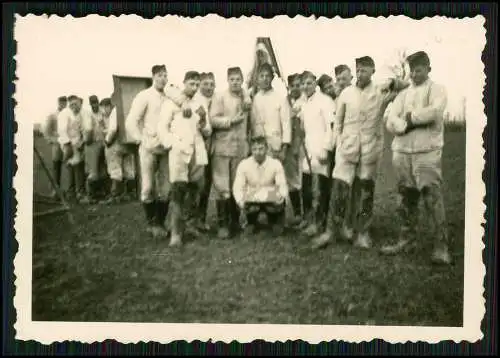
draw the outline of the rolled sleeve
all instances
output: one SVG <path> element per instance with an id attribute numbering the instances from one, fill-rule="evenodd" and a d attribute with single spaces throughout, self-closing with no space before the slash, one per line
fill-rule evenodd
<path id="1" fill-rule="evenodd" d="M 133 140 L 137 141 L 141 141 L 141 131 L 139 125 L 145 114 L 147 109 L 147 103 L 146 92 L 141 92 L 136 96 L 132 102 L 130 110 L 125 122 L 125 128 L 128 134 Z"/>
<path id="2" fill-rule="evenodd" d="M 395 123 L 402 120 L 401 116 L 403 115 L 404 97 L 404 93 L 399 93 L 394 100 L 391 105 L 391 109 L 390 107 L 389 112 L 388 118 L 386 123 L 386 127 L 389 132 L 393 134 L 397 134 L 396 133 Z"/>
<path id="3" fill-rule="evenodd" d="M 67 114 L 63 111 L 61 112 L 60 112 L 57 118 L 57 122 L 58 122 L 57 128 L 58 140 L 61 146 L 71 143 L 71 141 L 69 135 L 69 122 L 70 120 Z"/>
<path id="4" fill-rule="evenodd" d="M 276 169 L 275 167 L 276 173 L 276 183 L 278 191 L 281 197 L 282 198 L 286 198 L 288 194 L 288 187 L 285 174 L 284 169 L 282 165 L 279 161 L 276 161 Z"/>
<path id="5" fill-rule="evenodd" d="M 414 110 L 411 115 L 411 120 L 413 124 L 418 125 L 423 125 L 432 123 L 436 121 L 442 120 L 445 109 L 447 105 L 447 95 L 446 91 L 443 86 L 438 85 L 434 85 L 430 88 L 429 99 L 429 105 L 423 108 Z"/>
<path id="6" fill-rule="evenodd" d="M 222 96 L 218 96 L 214 98 L 212 104 L 209 116 L 211 127 L 215 129 L 229 129 L 231 126 L 231 118 L 227 116 L 224 116 L 224 102 Z"/>
<path id="7" fill-rule="evenodd" d="M 290 110 L 290 106 L 288 102 L 285 97 L 285 99 L 282 104 L 280 110 L 280 116 L 282 132 L 282 143 L 285 144 L 290 144 L 292 135 L 291 123 Z"/>
<path id="8" fill-rule="evenodd" d="M 171 124 L 175 112 L 174 103 L 164 103 L 161 111 L 160 118 L 158 122 L 158 130 L 157 132 L 161 143 L 163 147 L 167 149 L 171 148 L 174 139 L 170 129 Z"/>
<path id="9" fill-rule="evenodd" d="M 244 198 L 245 191 L 246 185 L 246 181 L 245 168 L 244 163 L 240 163 L 237 168 L 235 177 L 233 185 L 233 195 L 235 200 L 239 207 L 243 207 L 244 203 L 245 203 Z"/>
<path id="10" fill-rule="evenodd" d="M 109 143 L 113 142 L 118 130 L 118 125 L 117 120 L 116 109 L 114 108 L 111 113 L 109 118 L 108 129 L 105 140 L 108 144 Z"/>

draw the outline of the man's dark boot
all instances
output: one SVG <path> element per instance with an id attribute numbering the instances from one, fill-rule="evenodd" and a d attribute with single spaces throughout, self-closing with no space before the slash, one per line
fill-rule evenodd
<path id="1" fill-rule="evenodd" d="M 358 218 L 357 223 L 357 237 L 354 243 L 355 246 L 360 248 L 367 249 L 371 248 L 372 244 L 372 240 L 370 234 L 370 230 L 373 218 L 374 193 L 375 187 L 375 182 L 372 180 L 365 180 L 361 179 L 360 182 L 361 188 L 361 192 L 360 209 Z"/>
<path id="2" fill-rule="evenodd" d="M 155 223 L 156 213 L 156 203 L 154 202 L 151 202 L 147 203 L 143 203 L 143 209 L 144 211 L 147 224 L 147 231 L 153 234 L 154 234 L 154 229 L 156 222 Z"/>
<path id="3" fill-rule="evenodd" d="M 125 179 L 124 184 L 124 197 L 128 200 L 129 200 L 133 201 L 137 199 L 137 187 L 136 180 L 134 179 Z"/>
<path id="4" fill-rule="evenodd" d="M 110 194 L 107 200 L 106 199 L 106 203 L 111 204 L 119 201 L 120 197 L 122 194 L 122 182 L 117 180 L 112 180 L 110 192 Z"/>
<path id="5" fill-rule="evenodd" d="M 400 219 L 400 230 L 398 239 L 396 241 L 382 247 L 380 252 L 387 255 L 392 255 L 400 253 L 402 251 L 407 249 L 415 243 L 416 230 L 416 226 L 418 219 L 418 206 L 420 193 L 417 188 L 401 187 L 398 188 L 400 201 L 398 210 L 398 214 Z"/>
<path id="6" fill-rule="evenodd" d="M 185 219 L 183 214 L 185 214 L 185 209 L 184 207 L 186 198 L 188 191 L 187 183 L 173 183 L 172 188 L 171 228 L 171 237 L 169 246 L 174 247 L 181 246 L 183 242 L 184 225 Z"/>
<path id="7" fill-rule="evenodd" d="M 329 206 L 331 193 L 333 185 L 333 182 L 331 178 L 325 176 L 319 175 L 318 178 L 318 184 L 320 192 L 318 203 L 318 213 L 319 218 L 318 219 L 319 223 L 318 226 L 319 232 L 323 232 L 326 228 L 326 223 L 328 216 Z"/>
<path id="8" fill-rule="evenodd" d="M 82 196 L 80 200 L 80 203 L 85 204 L 93 204 L 97 202 L 97 184 L 98 184 L 97 180 L 87 180 L 86 193 L 86 195 Z"/>
<path id="9" fill-rule="evenodd" d="M 302 220 L 301 200 L 300 195 L 301 194 L 299 190 L 290 190 L 289 193 L 290 202 L 292 207 L 293 215 L 293 219 L 291 223 L 292 226 L 294 227 L 301 224 Z"/>
<path id="10" fill-rule="evenodd" d="M 444 202 L 441 189 L 438 185 L 423 187 L 422 193 L 427 216 L 432 225 L 434 239 L 435 241 L 434 250 L 432 256 L 432 261 L 437 264 L 443 264 L 448 265 L 452 263 L 452 258 L 448 248 L 450 244 L 446 224 Z"/>
<path id="11" fill-rule="evenodd" d="M 218 232 L 217 236 L 221 239 L 227 239 L 229 236 L 229 231 L 228 227 L 229 221 L 228 208 L 229 204 L 229 200 L 219 200 L 216 202 L 217 212 Z"/>
<path id="12" fill-rule="evenodd" d="M 302 179 L 303 179 L 302 188 L 303 211 L 303 214 L 304 218 L 308 218 L 312 210 L 312 202 L 313 198 L 312 193 L 312 176 L 309 174 L 303 174 Z"/>
<path id="13" fill-rule="evenodd" d="M 313 240 L 312 249 L 319 249 L 327 246 L 330 242 L 334 242 L 336 239 L 336 234 L 344 219 L 350 187 L 347 183 L 341 180 L 334 179 L 333 181 L 332 192 L 330 196 L 329 209 L 325 231 L 319 236 Z"/>
<path id="14" fill-rule="evenodd" d="M 168 214 L 170 202 L 167 200 L 165 201 L 160 200 L 156 201 L 156 215 L 155 217 L 156 221 L 156 225 L 164 231 L 163 235 L 167 238 L 169 230 L 165 227 L 165 224 L 166 218 Z"/>
<path id="15" fill-rule="evenodd" d="M 342 238 L 348 241 L 352 241 L 354 238 L 354 229 L 357 225 L 357 219 L 359 207 L 359 203 L 361 195 L 361 186 L 359 178 L 355 176 L 352 186 L 350 187 L 349 196 L 347 203 L 346 212 L 343 225 L 341 234 Z"/>
<path id="16" fill-rule="evenodd" d="M 235 235 L 239 232 L 241 228 L 240 221 L 240 209 L 237 204 L 234 198 L 232 196 L 229 200 L 229 215 L 230 231 L 231 235 Z"/>

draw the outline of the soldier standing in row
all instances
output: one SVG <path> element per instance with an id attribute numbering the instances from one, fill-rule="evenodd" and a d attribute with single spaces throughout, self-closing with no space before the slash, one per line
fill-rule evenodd
<path id="1" fill-rule="evenodd" d="M 84 154 L 83 119 L 81 111 L 82 107 L 82 99 L 75 95 L 68 96 L 68 106 L 59 113 L 57 121 L 57 125 L 58 141 L 60 145 L 63 156 L 62 160 L 67 166 L 69 174 L 69 184 L 68 193 L 69 199 L 81 200 L 85 195 L 85 173 Z"/>
<path id="2" fill-rule="evenodd" d="M 375 85 L 372 81 L 372 76 L 375 71 L 375 65 L 372 57 L 367 56 L 356 59 L 356 67 L 357 81 L 356 85 L 345 88 L 340 95 L 337 104 L 337 109 L 334 130 L 338 142 L 336 154 L 336 163 L 333 173 L 333 188 L 330 203 L 330 212 L 326 230 L 323 234 L 313 240 L 313 248 L 323 247 L 331 241 L 335 239 L 337 230 L 342 227 L 345 217 L 347 204 L 350 198 L 351 188 L 355 177 L 359 177 L 361 190 L 360 209 L 356 224 L 357 237 L 354 245 L 363 248 L 371 248 L 372 242 L 369 231 L 372 223 L 374 194 L 378 165 L 383 150 L 383 127 L 382 118 L 387 106 L 394 98 L 397 90 L 403 89 L 393 81 L 392 86 L 394 91 L 387 92 L 385 88 Z"/>
<path id="3" fill-rule="evenodd" d="M 212 159 L 212 133 L 206 132 L 204 137 L 205 145 L 208 157 L 208 162 L 204 170 L 204 181 L 199 198 L 197 212 L 197 227 L 203 231 L 207 231 L 209 228 L 206 222 L 206 218 L 210 193 L 212 186 L 212 169 L 211 165 Z M 195 95 L 194 100 L 199 103 L 204 109 L 206 113 L 208 122 L 211 123 L 210 113 L 215 90 L 216 86 L 214 74 L 211 72 L 200 74 L 200 86 L 198 91 Z"/>
<path id="4" fill-rule="evenodd" d="M 179 106 L 169 99 L 164 103 L 161 113 L 161 119 L 158 129 L 159 138 L 164 148 L 169 148 L 168 160 L 169 164 L 169 179 L 172 185 L 171 189 L 172 195 L 171 238 L 170 246 L 178 246 L 182 244 L 185 218 L 189 205 L 186 201 L 190 183 L 198 188 L 197 193 L 202 187 L 205 167 L 208 163 L 208 158 L 203 138 L 211 135 L 211 127 L 206 112 L 202 105 L 193 98 L 198 89 L 200 82 L 199 72 L 189 71 L 185 74 L 183 95 L 187 98 L 183 103 L 184 108 L 189 107 L 191 111 L 190 116 L 186 116 L 184 111 Z"/>
<path id="5" fill-rule="evenodd" d="M 233 235 L 239 228 L 240 211 L 232 195 L 232 188 L 238 164 L 249 155 L 249 114 L 251 103 L 245 94 L 242 87 L 243 81 L 243 75 L 240 67 L 232 67 L 227 70 L 228 89 L 214 97 L 210 113 L 211 124 L 213 129 L 212 144 L 212 178 L 217 202 L 218 234 L 219 238 L 228 238 L 232 231 Z"/>
<path id="6" fill-rule="evenodd" d="M 138 93 L 132 103 L 131 108 L 125 122 L 126 129 L 131 138 L 139 145 L 139 156 L 141 176 L 141 198 L 146 218 L 148 231 L 152 233 L 154 237 L 166 237 L 168 233 L 165 227 L 165 219 L 168 214 L 170 199 L 169 165 L 167 148 L 162 145 L 158 133 L 160 118 L 162 107 L 167 98 L 164 90 L 168 80 L 166 65 L 156 65 L 152 67 L 152 86 Z"/>
<path id="7" fill-rule="evenodd" d="M 418 211 L 419 198 L 423 198 L 425 213 L 432 225 L 435 244 L 432 260 L 437 263 L 450 264 L 451 260 L 442 191 L 442 175 L 441 160 L 443 144 L 443 116 L 447 103 L 447 93 L 443 86 L 432 81 L 429 77 L 431 67 L 428 55 L 424 51 L 420 51 L 407 58 L 410 68 L 411 85 L 397 96 L 390 111 L 386 128 L 395 135 L 392 143 L 393 163 L 397 177 L 398 192 L 400 196 L 400 206 L 401 228 L 398 240 L 381 248 L 383 254 L 396 254 L 414 244 L 417 235 Z"/>
<path id="8" fill-rule="evenodd" d="M 93 95 L 89 97 L 90 110 L 82 109 L 84 123 L 85 163 L 87 178 L 87 196 L 81 201 L 87 203 L 94 203 L 97 199 L 98 191 L 102 191 L 104 184 L 102 169 L 103 164 L 105 165 L 104 141 L 107 129 L 107 125 L 104 121 L 104 119 L 100 110 L 99 101 L 97 96 Z"/>
<path id="9" fill-rule="evenodd" d="M 305 102 L 305 98 L 301 90 L 301 78 L 299 74 L 294 74 L 287 77 L 289 92 L 288 99 L 290 104 L 291 130 L 291 140 L 290 145 L 286 153 L 284 164 L 284 169 L 287 182 L 287 186 L 289 190 L 289 195 L 294 217 L 291 224 L 293 226 L 304 227 L 305 223 L 303 215 L 303 206 L 301 201 L 302 179 L 302 162 L 304 158 L 303 148 L 304 132 L 303 122 L 301 118 L 301 108 Z"/>
<path id="10" fill-rule="evenodd" d="M 308 236 L 314 236 L 323 230 L 327 216 L 328 206 L 328 193 L 330 189 L 331 181 L 329 174 L 329 164 L 331 160 L 331 152 L 335 145 L 335 139 L 332 132 L 332 124 L 335 110 L 333 100 L 321 92 L 316 90 L 317 85 L 316 76 L 307 70 L 302 75 L 305 90 L 306 100 L 302 108 L 305 136 L 305 146 L 311 165 L 313 184 L 316 182 L 313 193 L 315 199 L 316 206 L 313 220 L 304 232 Z"/>
<path id="11" fill-rule="evenodd" d="M 258 84 L 259 90 L 255 95 L 253 99 L 251 114 L 251 133 L 252 137 L 265 137 L 267 140 L 268 154 L 278 159 L 283 163 L 291 141 L 290 108 L 287 98 L 282 96 L 273 89 L 272 84 L 274 74 L 271 64 L 265 63 L 258 68 Z"/>
<path id="12" fill-rule="evenodd" d="M 63 157 L 61 147 L 58 141 L 58 137 L 57 120 L 59 114 L 62 110 L 66 108 L 67 104 L 67 96 L 60 96 L 58 100 L 57 110 L 49 115 L 46 120 L 42 124 L 42 134 L 49 144 L 51 148 L 51 153 L 52 175 L 58 187 L 61 185 L 62 161 Z M 55 197 L 56 193 L 54 189 L 51 195 Z"/>
<path id="13" fill-rule="evenodd" d="M 108 174 L 111 179 L 111 186 L 110 197 L 108 201 L 110 203 L 118 201 L 122 198 L 135 198 L 136 187 L 135 174 L 135 159 L 133 154 L 118 137 L 118 124 L 116 110 L 110 98 L 104 98 L 100 103 L 104 121 L 106 122 L 108 127 L 105 138 L 105 155 Z"/>

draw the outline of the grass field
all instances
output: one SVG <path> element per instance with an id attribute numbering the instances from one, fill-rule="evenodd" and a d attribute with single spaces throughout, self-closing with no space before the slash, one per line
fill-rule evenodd
<path id="1" fill-rule="evenodd" d="M 397 257 L 383 257 L 378 252 L 378 247 L 397 234 L 395 183 L 390 161 L 390 150 L 385 151 L 377 187 L 373 234 L 376 245 L 371 251 L 363 251 L 344 244 L 338 244 L 319 252 L 308 250 L 308 240 L 294 233 L 280 238 L 261 236 L 223 241 L 209 237 L 190 241 L 180 250 L 169 250 L 167 241 L 156 241 L 144 233 L 143 211 L 137 202 L 118 206 L 78 207 L 73 210 L 78 223 L 71 228 L 64 215 L 43 218 L 34 222 L 33 269 L 33 320 L 82 321 L 245 323 L 419 325 L 432 326 L 462 326 L 465 183 L 465 131 L 451 127 L 445 134 L 445 147 L 443 156 L 444 190 L 449 232 L 454 241 L 452 249 L 455 262 L 451 267 L 435 267 L 430 264 L 431 241 L 424 221 L 421 222 L 422 244 L 414 253 Z M 35 163 L 35 191 L 48 193 L 49 187 L 40 170 L 39 163 Z M 48 148 L 42 139 L 36 138 L 37 146 L 48 156 Z"/>

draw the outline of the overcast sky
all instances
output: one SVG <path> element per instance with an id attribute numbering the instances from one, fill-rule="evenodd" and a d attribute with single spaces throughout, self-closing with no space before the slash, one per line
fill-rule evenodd
<path id="1" fill-rule="evenodd" d="M 354 58 L 368 54 L 374 58 L 377 69 L 376 80 L 388 76 L 386 66 L 394 62 L 398 48 L 406 48 L 410 53 L 419 50 L 427 50 L 432 60 L 432 79 L 445 85 L 449 91 L 450 107 L 456 107 L 462 95 L 474 106 L 481 101 L 481 87 L 477 84 L 482 74 L 480 58 L 485 42 L 483 20 L 479 17 L 465 20 L 438 18 L 428 19 L 424 22 L 410 19 L 401 16 L 375 19 L 362 16 L 352 19 L 320 19 L 282 16 L 269 20 L 256 18 L 226 19 L 213 15 L 193 20 L 171 16 L 146 20 L 134 15 L 111 17 L 92 15 L 85 18 L 34 16 L 18 17 L 15 26 L 15 38 L 18 43 L 17 66 L 16 119 L 37 122 L 42 120 L 54 109 L 58 95 L 78 94 L 86 99 L 91 93 L 103 98 L 113 92 L 112 74 L 149 76 L 152 64 L 165 64 L 169 70 L 169 81 L 180 86 L 185 70 L 214 71 L 219 90 L 226 88 L 225 73 L 228 66 L 241 66 L 246 76 L 251 68 L 256 37 L 269 35 L 285 75 L 309 69 L 319 75 L 323 73 L 332 74 L 334 66 L 344 62 L 354 68 Z"/>

